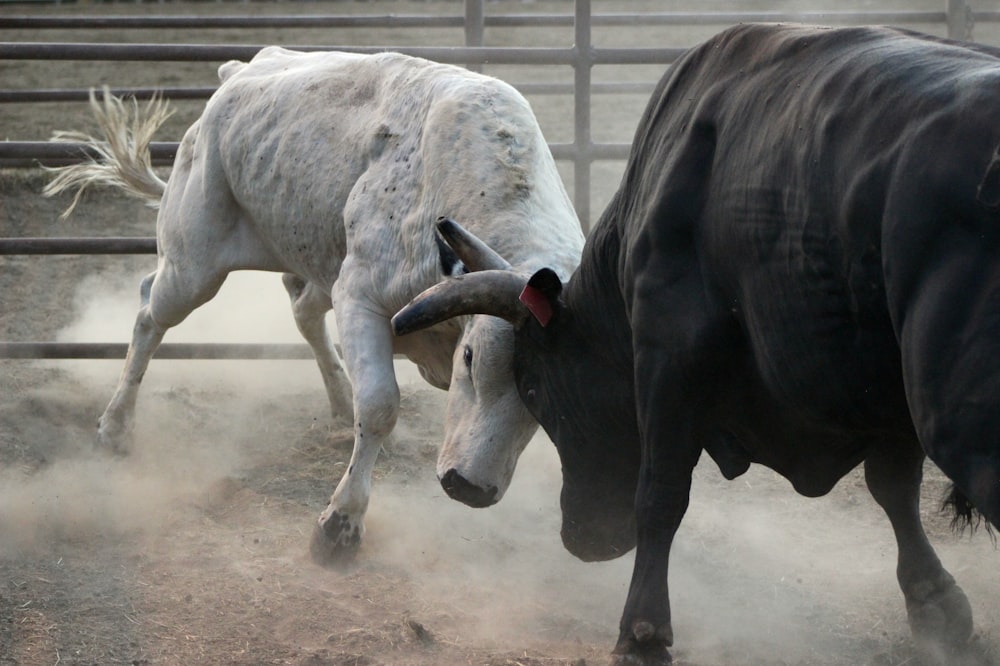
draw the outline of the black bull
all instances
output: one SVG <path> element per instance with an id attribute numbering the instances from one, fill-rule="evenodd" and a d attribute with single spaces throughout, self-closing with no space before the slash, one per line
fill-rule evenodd
<path id="1" fill-rule="evenodd" d="M 670 544 L 688 504 L 692 470 L 704 449 L 730 479 L 755 462 L 774 468 L 806 496 L 824 495 L 847 472 L 863 462 L 867 486 L 890 520 L 899 545 L 898 577 L 917 644 L 934 650 L 964 645 L 972 631 L 972 616 L 965 595 L 939 563 L 920 522 L 918 501 L 925 454 L 956 484 L 952 502 L 963 512 L 974 506 L 994 527 L 1000 527 L 1000 135 L 1000 50 L 890 29 L 742 25 L 686 53 L 662 78 L 639 124 L 622 184 L 587 242 L 580 267 L 565 287 L 545 268 L 531 277 L 494 269 L 447 280 L 416 299 L 393 319 L 399 335 L 469 312 L 501 315 L 516 324 L 515 376 L 521 397 L 557 446 L 563 469 L 563 541 L 584 560 L 615 556 L 637 545 L 635 566 L 614 655 L 618 663 L 667 663 L 673 638 L 667 589 Z M 447 221 L 439 228 L 468 266 L 484 265 L 472 255 L 477 243 Z"/>

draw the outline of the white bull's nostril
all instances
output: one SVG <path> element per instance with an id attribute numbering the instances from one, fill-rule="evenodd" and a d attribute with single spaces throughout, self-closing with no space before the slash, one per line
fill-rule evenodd
<path id="1" fill-rule="evenodd" d="M 456 471 L 453 467 L 440 478 L 441 485 L 449 497 L 475 508 L 484 508 L 496 504 L 498 493 L 498 487 L 490 486 L 485 489 L 468 481 Z"/>

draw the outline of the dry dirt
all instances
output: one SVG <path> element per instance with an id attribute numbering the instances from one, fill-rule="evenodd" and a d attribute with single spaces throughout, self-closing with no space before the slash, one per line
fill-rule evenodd
<path id="1" fill-rule="evenodd" d="M 309 362 L 153 362 L 139 397 L 135 452 L 127 458 L 108 458 L 93 450 L 95 423 L 117 380 L 120 361 L 0 361 L 0 664 L 294 664 L 302 666 L 390 664 L 571 665 L 605 663 L 614 638 L 633 558 L 593 565 L 574 561 L 558 540 L 559 464 L 544 434 L 531 443 L 505 500 L 489 510 L 471 510 L 446 498 L 433 477 L 444 394 L 422 384 L 402 361 L 403 407 L 395 439 L 379 459 L 365 543 L 356 563 L 344 572 L 318 568 L 307 558 L 308 534 L 350 455 L 350 433 L 332 427 L 317 370 Z M 677 662 L 690 665 L 916 665 L 894 572 L 895 548 L 890 528 L 854 473 L 822 500 L 798 498 L 786 482 L 759 468 L 729 484 L 706 464 L 698 469 L 692 505 L 670 560 Z M 126 341 L 131 328 L 140 277 L 153 268 L 152 257 L 0 257 L 0 340 Z M 67 200 L 45 200 L 38 195 L 45 177 L 37 172 L 7 172 L 0 177 L 0 236 L 152 235 L 155 214 L 111 192 L 92 192 L 68 223 L 56 219 Z M 924 505 L 926 524 L 945 564 L 967 591 L 976 614 L 975 664 L 1000 663 L 1000 555 L 987 535 L 956 537 L 935 509 L 945 484 L 929 466 Z M 168 341 L 298 341 L 277 276 L 250 275 L 227 285 L 220 296 L 168 336 Z M 9 138 L 42 139 L 52 130 L 86 126 L 83 109 L 41 105 L 12 112 Z M 32 87 L 45 77 L 25 64 L 0 64 L 3 87 Z M 67 84 L 73 72 L 59 65 L 44 85 L 99 85 L 104 74 Z M 626 140 L 635 116 L 625 110 L 616 140 Z M 565 110 L 545 107 L 539 114 L 551 126 Z M 70 11 L 110 13 L 104 5 L 85 5 Z M 115 5 L 113 14 L 133 11 L 132 6 Z"/>

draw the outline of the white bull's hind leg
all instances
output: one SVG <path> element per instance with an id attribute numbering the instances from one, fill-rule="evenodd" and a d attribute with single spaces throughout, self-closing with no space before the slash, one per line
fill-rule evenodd
<path id="1" fill-rule="evenodd" d="M 347 422 L 351 420 L 353 415 L 352 393 L 350 383 L 336 351 L 325 320 L 325 315 L 332 307 L 330 296 L 315 285 L 292 273 L 284 273 L 283 284 L 290 297 L 295 321 L 299 331 L 311 347 L 314 353 L 320 370 L 330 405 L 333 419 Z"/>
<path id="2" fill-rule="evenodd" d="M 380 450 L 394 428 L 399 408 L 399 391 L 394 372 L 392 336 L 388 318 L 374 312 L 355 301 L 337 299 L 336 314 L 344 357 L 354 390 L 354 446 L 350 463 L 325 509 L 320 516 L 313 534 L 310 551 L 315 562 L 326 566 L 343 564 L 351 560 L 358 551 L 364 531 L 364 518 L 369 502 L 373 469 Z"/>
<path id="3" fill-rule="evenodd" d="M 136 319 L 124 366 L 115 392 L 98 423 L 98 446 L 115 453 L 127 453 L 131 447 L 131 436 L 138 389 L 149 363 L 167 330 L 183 321 L 191 311 L 212 298 L 221 286 L 229 271 L 209 266 L 195 267 L 194 262 L 187 262 L 182 266 L 161 257 L 156 272 L 145 277 L 140 286 L 141 304 Z"/>
<path id="4" fill-rule="evenodd" d="M 156 324 L 151 315 L 149 305 L 151 289 L 156 273 L 145 276 L 140 285 L 140 308 L 137 314 L 123 370 L 120 376 L 116 391 L 98 422 L 98 446 L 113 453 L 124 454 L 131 448 L 131 436 L 134 419 L 134 414 L 139 385 L 148 366 L 149 361 L 161 342 L 166 329 Z"/>

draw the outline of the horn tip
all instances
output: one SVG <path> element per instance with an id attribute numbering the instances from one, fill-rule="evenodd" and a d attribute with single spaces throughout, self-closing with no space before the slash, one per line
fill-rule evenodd
<path id="1" fill-rule="evenodd" d="M 392 331 L 395 336 L 401 336 L 406 334 L 407 332 L 404 321 L 400 316 L 400 313 L 398 313 L 392 317 L 390 321 Z"/>
<path id="2" fill-rule="evenodd" d="M 450 232 L 452 232 L 461 227 L 453 220 L 445 216 L 440 216 L 437 221 L 437 230 L 443 234 Z"/>
<path id="3" fill-rule="evenodd" d="M 391 319 L 391 326 L 394 336 L 403 336 L 420 329 L 419 321 L 420 317 L 419 308 L 407 307 L 394 315 Z"/>

